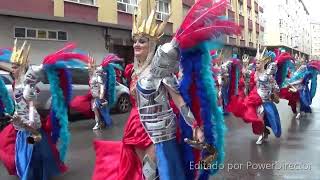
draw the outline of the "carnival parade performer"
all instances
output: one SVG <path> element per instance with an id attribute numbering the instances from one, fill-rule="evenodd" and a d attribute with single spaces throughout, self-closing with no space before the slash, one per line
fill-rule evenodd
<path id="1" fill-rule="evenodd" d="M 131 114 L 125 129 L 125 133 L 122 143 L 96 141 L 95 145 L 97 156 L 96 165 L 93 179 L 124 179 L 130 175 L 130 179 L 140 178 L 153 179 L 158 176 L 162 179 L 194 179 L 198 177 L 206 179 L 213 173 L 217 171 L 217 169 L 199 171 L 188 168 L 191 161 L 197 162 L 200 157 L 199 151 L 194 156 L 193 149 L 188 143 L 204 148 L 203 157 L 207 159 L 207 163 L 214 161 L 223 162 L 224 152 L 224 123 L 221 110 L 217 105 L 217 100 L 213 78 L 210 67 L 211 59 L 209 51 L 211 48 L 207 40 L 216 39 L 222 34 L 236 34 L 240 33 L 238 26 L 220 17 L 228 6 L 226 1 L 214 3 L 210 0 L 200 0 L 192 7 L 172 41 L 159 47 L 154 54 L 156 41 L 163 33 L 166 21 L 158 27 L 155 20 L 156 10 L 150 7 L 156 2 L 141 0 L 139 4 L 137 18 L 134 14 L 133 32 L 135 56 L 137 57 L 149 49 L 149 55 L 144 53 L 148 63 L 137 72 L 134 68 L 134 73 L 139 75 L 131 79 L 131 83 L 130 90 L 135 95 L 136 103 L 134 110 L 136 114 L 136 119 L 131 119 Z M 177 140 L 176 135 L 176 117 L 170 104 L 170 99 L 172 99 L 180 114 L 179 128 L 181 129 L 181 134 Z M 116 165 L 109 163 L 118 155 L 116 145 L 122 146 L 120 164 L 117 164 L 117 175 L 110 169 Z M 144 19 L 141 15 L 147 13 L 140 7 L 148 7 L 152 9 L 150 15 Z M 180 88 L 175 75 L 179 71 L 181 65 L 182 73 Z M 136 69 L 142 61 L 138 57 L 134 63 Z M 127 144 L 138 140 L 143 140 L 144 144 Z M 140 162 L 133 170 L 131 162 Z M 122 162 L 124 158 L 131 161 L 126 164 Z M 131 147 L 130 155 L 125 148 Z M 132 130 L 135 125 L 140 128 Z M 215 160 L 216 152 L 218 158 Z M 201 98 L 196 98 L 197 94 Z M 135 146 L 137 150 L 133 151 Z"/>
<path id="2" fill-rule="evenodd" d="M 255 85 L 248 95 L 245 99 L 245 111 L 243 115 L 243 120 L 248 123 L 252 123 L 253 133 L 260 135 L 256 143 L 257 144 L 262 144 L 267 138 L 270 133 L 269 129 L 267 127 L 271 128 L 276 137 L 281 137 L 281 127 L 279 114 L 275 105 L 274 102 L 278 103 L 278 98 L 277 94 L 279 94 L 279 88 L 274 77 L 277 70 L 277 66 L 275 62 L 272 62 L 273 57 L 273 53 L 269 52 L 265 53 L 265 49 L 261 55 L 261 57 L 258 53 L 257 57 L 259 57 L 256 61 L 256 70 L 254 75 L 254 79 Z"/>
<path id="3" fill-rule="evenodd" d="M 231 81 L 235 82 L 235 86 L 230 88 L 237 93 L 235 93 L 231 94 L 230 99 L 230 101 L 227 106 L 227 111 L 233 113 L 233 115 L 240 118 L 243 117 L 244 113 L 243 109 L 245 108 L 244 101 L 245 97 L 249 95 L 250 89 L 253 89 L 254 84 L 254 72 L 253 63 L 250 63 L 250 59 L 248 55 L 243 55 L 242 60 L 240 67 L 239 66 L 240 72 L 237 68 L 233 73 L 234 78 Z M 233 89 L 237 86 L 237 90 Z"/>
<path id="4" fill-rule="evenodd" d="M 110 62 L 120 61 L 120 58 L 112 54 L 110 54 L 105 57 L 100 66 L 95 67 L 95 62 L 92 57 L 88 65 L 89 67 L 89 75 L 90 79 L 89 81 L 91 96 L 92 96 L 91 107 L 95 115 L 95 119 L 96 123 L 92 130 L 101 129 L 102 126 L 111 126 L 112 122 L 110 115 L 110 108 L 114 105 L 115 101 L 115 96 L 116 76 L 114 67 L 115 65 Z M 79 106 L 83 106 L 83 104 L 79 104 Z"/>
<path id="5" fill-rule="evenodd" d="M 283 87 L 281 90 L 281 97 L 288 100 L 292 110 L 296 114 L 296 118 L 299 119 L 303 113 L 311 113 L 311 106 L 312 100 L 315 95 L 316 90 L 317 86 L 317 76 L 320 70 L 319 61 L 312 60 L 308 64 L 305 60 L 301 59 L 297 62 L 298 68 L 291 76 L 291 77 L 286 79 L 283 83 Z M 311 89 L 309 89 L 309 84 L 311 81 Z"/>
<path id="6" fill-rule="evenodd" d="M 67 113 L 67 108 L 70 97 L 71 87 L 71 76 L 68 76 L 66 66 L 69 65 L 79 64 L 78 59 L 87 62 L 88 58 L 86 56 L 70 52 L 70 49 L 73 49 L 73 44 L 57 52 L 46 57 L 42 65 L 38 66 L 32 66 L 28 67 L 28 56 L 30 48 L 25 41 L 21 48 L 17 48 L 17 41 L 15 41 L 14 47 L 11 55 L 12 69 L 14 79 L 13 94 L 15 106 L 15 110 L 13 114 L 6 114 L 12 121 L 12 125 L 8 125 L 0 134 L 1 139 L 6 139 L 0 143 L 0 158 L 4 163 L 11 175 L 16 175 L 23 180 L 32 180 L 37 179 L 42 180 L 46 180 L 65 172 L 67 168 L 64 163 L 69 142 L 68 122 Z M 45 121 L 42 121 L 35 107 L 36 100 L 39 90 L 36 85 L 44 75 L 43 73 L 47 74 L 49 80 L 52 96 L 52 102 L 50 114 Z M 16 136 L 15 142 L 11 139 Z M 81 63 L 84 65 L 87 63 Z M 59 146 L 58 150 L 56 146 Z"/>

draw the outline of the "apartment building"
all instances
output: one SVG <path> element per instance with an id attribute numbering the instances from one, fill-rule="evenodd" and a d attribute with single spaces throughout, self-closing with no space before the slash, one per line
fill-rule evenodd
<path id="1" fill-rule="evenodd" d="M 67 42 L 76 42 L 80 48 L 91 53 L 99 61 L 109 52 L 117 53 L 121 57 L 128 63 L 132 61 L 133 53 L 131 36 L 132 14 L 137 5 L 138 0 L 40 0 L 0 0 L 0 47 L 11 47 L 15 38 L 29 41 L 32 47 L 30 57 L 32 63 L 40 63 L 47 54 L 55 51 L 63 46 Z M 156 0 L 157 12 L 157 19 L 161 21 L 167 17 L 171 12 L 172 14 L 165 30 L 165 34 L 163 41 L 168 41 L 181 23 L 185 14 L 195 1 L 193 0 Z"/>
<path id="2" fill-rule="evenodd" d="M 320 60 L 320 23 L 311 23 L 311 59 L 315 59 Z"/>
<path id="3" fill-rule="evenodd" d="M 266 45 L 271 48 L 281 47 L 294 54 L 307 57 L 311 54 L 311 44 L 310 21 L 310 16 L 308 11 L 305 5 L 303 0 L 268 0 L 265 4 L 265 16 L 266 24 L 264 40 Z"/>
<path id="4" fill-rule="evenodd" d="M 228 18 L 239 24 L 242 28 L 242 32 L 241 36 L 229 36 L 225 37 L 226 46 L 225 49 L 227 56 L 231 56 L 232 53 L 236 53 L 240 55 L 247 54 L 254 56 L 256 52 L 256 49 L 258 46 L 263 44 L 264 24 L 263 13 L 264 15 L 264 9 L 261 2 L 257 0 L 229 0 L 230 6 L 226 13 Z"/>

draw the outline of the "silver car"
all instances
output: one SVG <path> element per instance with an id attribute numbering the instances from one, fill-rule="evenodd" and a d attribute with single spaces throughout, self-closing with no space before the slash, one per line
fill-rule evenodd
<path id="1" fill-rule="evenodd" d="M 88 78 L 88 71 L 84 71 L 83 69 L 72 68 L 74 69 L 70 69 L 72 74 L 72 99 L 76 96 L 86 95 L 89 91 Z M 51 94 L 49 90 L 50 86 L 46 77 L 42 77 L 40 82 L 36 85 L 40 90 L 40 94 L 38 95 L 37 100 L 36 106 L 39 112 L 44 115 L 48 113 L 51 105 Z M 124 85 L 117 82 L 116 85 L 116 103 L 115 107 L 111 110 L 123 113 L 128 112 L 130 108 L 130 104 L 129 91 L 128 87 L 124 86 Z M 5 71 L 0 71 L 0 75 L 4 81 L 9 92 L 12 93 L 12 86 L 13 80 L 9 73 Z M 78 114 L 70 108 L 70 115 Z"/>

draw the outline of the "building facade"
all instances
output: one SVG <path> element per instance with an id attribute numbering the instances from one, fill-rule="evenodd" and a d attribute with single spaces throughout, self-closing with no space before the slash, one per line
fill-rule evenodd
<path id="1" fill-rule="evenodd" d="M 312 48 L 311 53 L 311 59 L 315 59 L 320 60 L 320 23 L 311 23 L 311 50 Z"/>
<path id="2" fill-rule="evenodd" d="M 265 32 L 264 39 L 265 45 L 271 48 L 274 47 L 281 47 L 285 49 L 295 55 L 296 54 L 302 56 L 308 57 L 311 53 L 311 44 L 310 21 L 310 16 L 308 11 L 303 1 L 304 0 L 268 0 L 265 4 Z"/>
<path id="3" fill-rule="evenodd" d="M 15 38 L 29 41 L 32 47 L 30 57 L 32 63 L 40 63 L 45 55 L 53 52 L 62 47 L 66 42 L 74 42 L 78 44 L 79 48 L 89 52 L 99 61 L 109 52 L 116 53 L 128 63 L 133 61 L 133 53 L 131 36 L 132 18 L 132 13 L 137 6 L 138 0 L 42 0 L 0 0 L 0 20 L 1 24 L 0 29 L 0 47 L 11 47 Z M 157 12 L 157 19 L 162 22 L 171 12 L 171 16 L 165 30 L 165 34 L 162 41 L 166 41 L 170 39 L 172 35 L 181 23 L 185 14 L 195 1 L 191 0 L 158 0 L 155 2 L 150 0 L 152 7 L 156 2 Z"/>
<path id="4" fill-rule="evenodd" d="M 229 0 L 230 6 L 226 13 L 229 19 L 239 24 L 242 29 L 242 32 L 240 36 L 228 36 L 224 39 L 226 46 L 224 50 L 226 54 L 225 56 L 230 57 L 233 52 L 241 56 L 244 54 L 248 54 L 254 56 L 256 52 L 256 48 L 263 43 L 264 26 L 263 11 L 262 3 L 257 0 Z"/>

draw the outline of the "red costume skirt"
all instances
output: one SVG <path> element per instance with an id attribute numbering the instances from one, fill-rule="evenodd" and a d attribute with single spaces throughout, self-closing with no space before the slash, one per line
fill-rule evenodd
<path id="1" fill-rule="evenodd" d="M 124 130 L 124 136 L 122 142 L 107 141 L 97 140 L 94 141 L 94 147 L 96 154 L 96 160 L 94 172 L 92 180 L 141 180 L 142 176 L 142 165 L 140 160 L 135 151 L 135 148 L 144 149 L 150 146 L 152 142 L 142 125 L 139 116 L 137 108 L 133 107 Z"/>
<path id="2" fill-rule="evenodd" d="M 293 113 L 297 113 L 297 104 L 300 98 L 298 90 L 297 92 L 289 92 L 289 88 L 282 88 L 280 91 L 280 98 L 285 99 L 289 101 L 288 104 L 291 108 Z"/>

